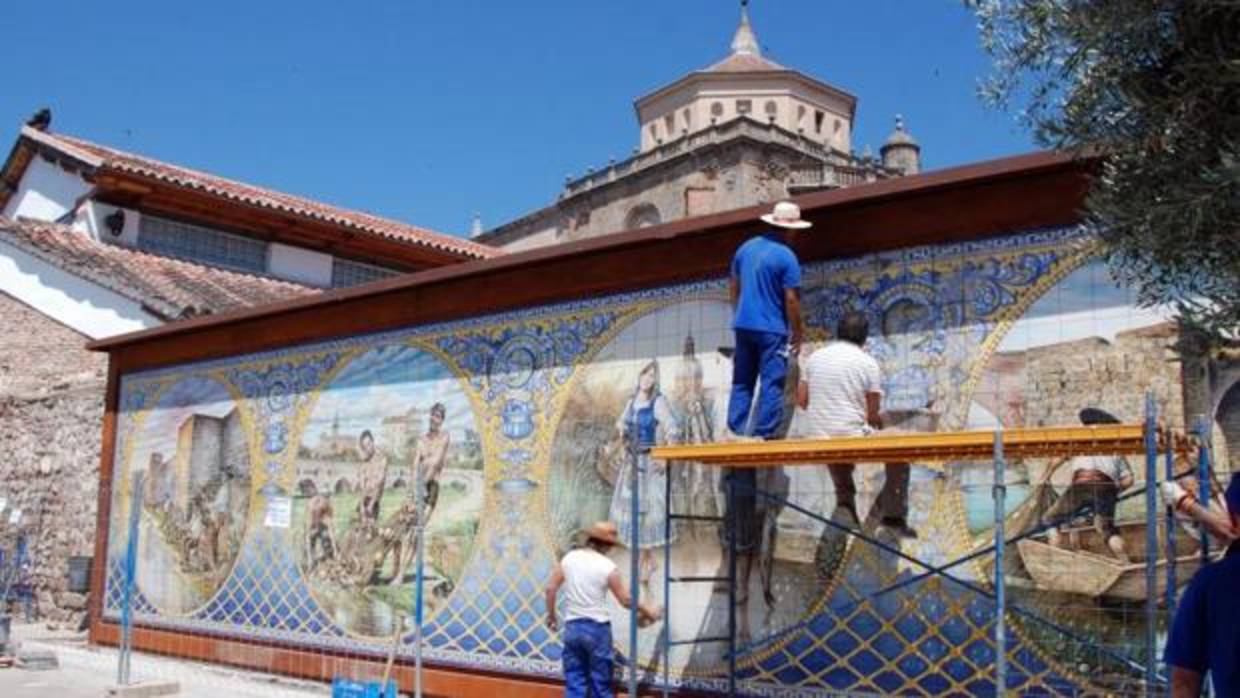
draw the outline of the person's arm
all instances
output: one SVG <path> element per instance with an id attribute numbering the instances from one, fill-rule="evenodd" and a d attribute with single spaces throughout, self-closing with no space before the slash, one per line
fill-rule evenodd
<path id="1" fill-rule="evenodd" d="M 1168 480 L 1163 482 L 1160 487 L 1164 500 L 1175 510 L 1188 516 L 1202 525 L 1213 535 L 1223 541 L 1230 542 L 1240 538 L 1240 527 L 1236 526 L 1228 515 L 1208 509 L 1199 502 L 1196 497 L 1187 491 L 1175 481 Z"/>
<path id="2" fill-rule="evenodd" d="M 554 567 L 551 576 L 545 589 L 545 602 L 547 611 L 546 622 L 547 626 L 552 630 L 556 630 L 558 626 L 558 622 L 556 614 L 556 601 L 558 592 L 564 581 L 564 576 L 561 566 L 557 563 Z"/>
<path id="3" fill-rule="evenodd" d="M 1197 698 L 1201 695 L 1202 681 L 1201 674 L 1182 667 L 1171 666 L 1171 698 Z"/>
<path id="4" fill-rule="evenodd" d="M 618 570 L 613 570 L 607 579 L 609 588 L 619 604 L 627 610 L 632 607 L 632 600 L 627 589 L 623 584 Z M 637 605 L 639 616 L 650 621 L 658 621 L 661 616 L 661 610 L 639 601 Z"/>
<path id="5" fill-rule="evenodd" d="M 881 400 L 882 396 L 881 392 L 869 391 L 865 393 L 866 405 L 866 419 L 868 424 L 875 429 L 882 429 L 881 406 Z"/>
<path id="6" fill-rule="evenodd" d="M 1200 570 L 1184 591 L 1174 617 L 1164 652 L 1164 661 L 1170 667 L 1172 684 L 1172 695 L 1178 698 L 1195 698 L 1200 694 L 1201 678 L 1209 668 L 1207 643 L 1210 620 L 1207 615 L 1203 596 L 1205 592 L 1203 578 Z"/>
<path id="7" fill-rule="evenodd" d="M 740 283 L 738 278 L 734 275 L 729 278 L 729 302 L 734 312 L 737 307 L 740 293 Z"/>
<path id="8" fill-rule="evenodd" d="M 800 288 L 785 288 L 785 308 L 786 318 L 790 333 L 789 340 L 791 357 L 795 358 L 799 354 L 803 338 L 803 327 L 801 313 Z"/>
<path id="9" fill-rule="evenodd" d="M 1125 457 L 1119 456 L 1119 477 L 1118 484 L 1120 491 L 1125 490 L 1132 486 L 1135 480 L 1132 468 Z"/>
<path id="10" fill-rule="evenodd" d="M 807 381 L 803 380 L 799 380 L 797 388 L 797 406 L 803 409 L 808 409 L 809 403 L 809 387 Z"/>

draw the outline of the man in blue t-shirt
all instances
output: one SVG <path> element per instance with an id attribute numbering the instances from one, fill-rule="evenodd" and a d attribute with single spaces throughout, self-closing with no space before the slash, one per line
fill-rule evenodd
<path id="1" fill-rule="evenodd" d="M 1195 697 L 1200 694 L 1204 676 L 1210 674 L 1215 693 L 1220 698 L 1240 698 L 1240 540 L 1231 543 L 1222 560 L 1207 565 L 1196 574 L 1181 598 L 1167 644 L 1164 659 L 1171 669 L 1172 697 Z M 1233 527 L 1240 527 L 1240 472 L 1233 475 L 1225 496 Z"/>
<path id="2" fill-rule="evenodd" d="M 728 425 L 734 434 L 755 436 L 766 439 L 775 437 L 782 418 L 784 385 L 789 357 L 798 354 L 802 338 L 799 296 L 801 274 L 799 262 L 787 243 L 792 231 L 811 227 L 810 223 L 801 219 L 799 207 L 791 202 L 778 202 L 771 213 L 760 218 L 774 228 L 750 239 L 738 248 L 732 262 L 730 276 L 730 298 L 734 309 L 735 353 L 733 359 L 733 379 L 728 414 Z M 760 385 L 757 404 L 753 405 L 755 384 Z"/>
<path id="3" fill-rule="evenodd" d="M 799 262 L 787 243 L 793 231 L 810 227 L 810 223 L 801 219 L 799 207 L 791 202 L 778 202 L 771 213 L 760 217 L 773 228 L 743 243 L 734 255 L 730 273 L 730 297 L 734 312 L 735 348 L 733 358 L 733 378 L 728 410 L 728 426 L 733 434 L 768 439 L 777 437 L 783 415 L 784 387 L 790 357 L 795 358 L 802 340 L 799 295 L 801 275 Z M 724 480 L 736 488 L 729 494 L 724 520 L 724 544 L 732 543 L 740 559 L 738 588 L 747 591 L 763 520 L 757 513 L 756 474 L 753 469 L 729 469 Z M 743 609 L 748 599 L 743 590 L 737 602 Z M 756 384 L 759 388 L 756 406 L 753 397 Z M 715 591 L 725 591 L 727 586 L 717 585 Z"/>

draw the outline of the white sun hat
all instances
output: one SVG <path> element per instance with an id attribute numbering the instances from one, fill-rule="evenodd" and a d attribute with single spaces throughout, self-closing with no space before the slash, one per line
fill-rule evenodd
<path id="1" fill-rule="evenodd" d="M 769 214 L 765 214 L 760 217 L 762 221 L 768 224 L 789 229 L 803 229 L 811 227 L 812 223 L 801 219 L 801 212 L 799 206 L 789 201 L 781 201 L 775 204 L 773 211 Z"/>

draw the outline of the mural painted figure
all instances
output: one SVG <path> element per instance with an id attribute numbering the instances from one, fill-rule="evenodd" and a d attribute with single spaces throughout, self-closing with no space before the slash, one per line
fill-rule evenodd
<path id="1" fill-rule="evenodd" d="M 428 615 L 442 605 L 454 590 L 476 532 L 483 500 L 482 459 L 471 405 L 458 380 L 432 354 L 407 346 L 383 345 L 355 356 L 322 391 L 302 436 L 298 460 L 294 524 L 304 541 L 300 559 L 314 597 L 343 628 L 368 636 L 390 635 L 413 609 L 418 520 L 425 524 L 424 598 Z"/>
<path id="2" fill-rule="evenodd" d="M 641 585 L 649 589 L 651 577 L 657 566 L 656 551 L 675 541 L 676 531 L 673 525 L 668 533 L 668 504 L 666 496 L 666 463 L 651 458 L 649 452 L 652 447 L 674 441 L 679 434 L 679 423 L 666 397 L 660 391 L 659 366 L 657 360 L 651 360 L 639 372 L 636 392 L 629 400 L 616 423 L 620 439 L 626 445 L 627 453 L 617 476 L 609 516 L 617 525 L 620 536 L 620 545 L 631 548 L 635 528 L 640 552 L 639 572 Z M 633 487 L 637 489 L 638 509 L 637 520 L 633 516 Z"/>
<path id="3" fill-rule="evenodd" d="M 172 383 L 161 395 L 138 435 L 132 463 L 144 463 L 145 471 L 137 579 L 141 592 L 161 610 L 175 614 L 187 613 L 205 604 L 228 576 L 241 545 L 250 497 L 250 463 L 248 442 L 237 405 L 222 384 L 210 378 L 195 375 Z"/>

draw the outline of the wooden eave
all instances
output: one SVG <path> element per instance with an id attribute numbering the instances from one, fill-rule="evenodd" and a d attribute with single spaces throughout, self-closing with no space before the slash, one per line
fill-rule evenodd
<path id="1" fill-rule="evenodd" d="M 757 218 L 768 207 L 756 206 L 621 233 L 423 271 L 365 285 L 240 311 L 184 321 L 90 343 L 89 349 L 112 352 L 112 362 L 125 372 L 273 349 L 303 343 L 464 318 L 663 285 L 724 276 L 734 249 L 758 228 Z M 815 262 L 913 246 L 968 241 L 1010 232 L 1078 223 L 1095 159 L 1054 152 L 1040 152 L 841 189 L 812 193 L 794 198 L 815 227 L 801 234 L 794 245 L 803 262 Z"/>
<path id="2" fill-rule="evenodd" d="M 104 203 L 132 208 L 154 215 L 160 215 L 237 232 L 260 239 L 292 245 L 346 258 L 375 263 L 407 272 L 461 262 L 466 257 L 462 254 L 438 249 L 414 242 L 405 242 L 368 231 L 351 229 L 346 226 L 230 199 L 214 194 L 123 171 L 101 168 L 95 175 L 96 192 L 94 198 Z"/>

